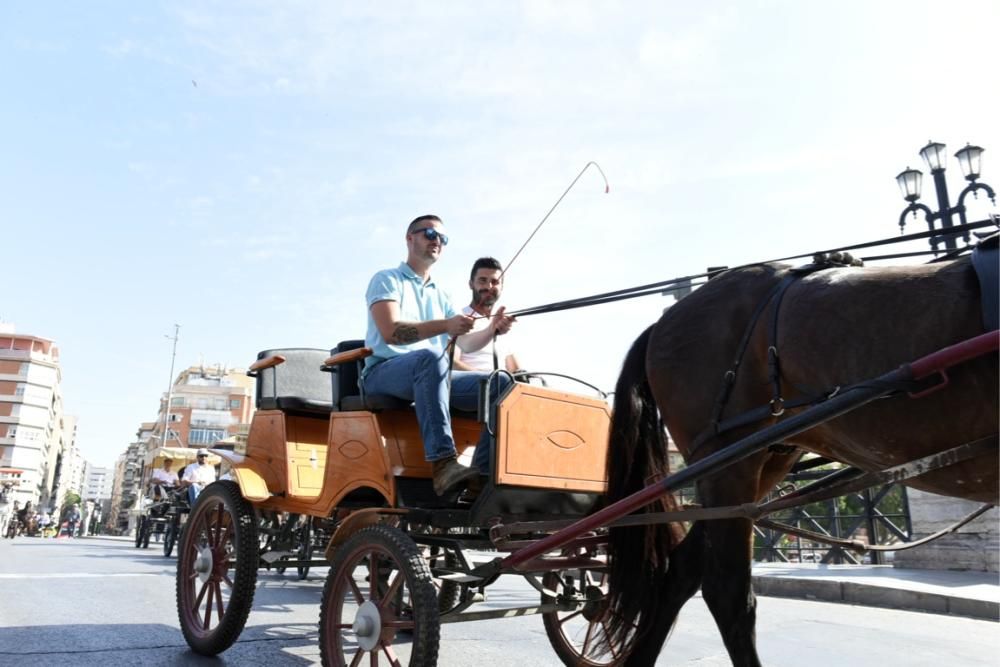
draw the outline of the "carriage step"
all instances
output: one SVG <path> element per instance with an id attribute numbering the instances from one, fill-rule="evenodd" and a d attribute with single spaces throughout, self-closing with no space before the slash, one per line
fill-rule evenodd
<path id="1" fill-rule="evenodd" d="M 483 578 L 472 575 L 461 573 L 452 573 L 450 574 L 443 574 L 438 577 L 442 580 L 450 581 L 458 583 L 472 583 L 480 581 Z"/>
<path id="2" fill-rule="evenodd" d="M 259 558 L 269 565 L 273 564 L 280 559 L 289 557 L 290 556 L 297 556 L 297 551 L 288 550 L 290 551 L 269 551 L 261 555 Z"/>

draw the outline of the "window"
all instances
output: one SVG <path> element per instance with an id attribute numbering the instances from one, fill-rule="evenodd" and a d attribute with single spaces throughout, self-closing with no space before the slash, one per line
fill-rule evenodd
<path id="1" fill-rule="evenodd" d="M 213 406 L 215 410 L 226 410 L 226 403 L 225 399 L 214 399 Z"/>
<path id="2" fill-rule="evenodd" d="M 14 438 L 17 433 L 17 425 L 9 425 L 7 428 L 7 432 L 6 437 L 10 438 Z"/>
<path id="3" fill-rule="evenodd" d="M 226 436 L 225 430 L 219 429 L 192 429 L 189 434 L 189 445 L 206 445 L 213 444 Z"/>
<path id="4" fill-rule="evenodd" d="M 172 397 L 171 401 L 170 403 L 171 407 L 185 407 L 185 397 Z"/>
<path id="5" fill-rule="evenodd" d="M 230 402 L 230 409 L 237 409 L 241 408 L 241 399 L 231 399 Z"/>
<path id="6" fill-rule="evenodd" d="M 15 389 L 15 391 L 14 395 L 17 396 L 24 396 L 25 392 L 25 385 L 23 384 L 18 384 Z"/>

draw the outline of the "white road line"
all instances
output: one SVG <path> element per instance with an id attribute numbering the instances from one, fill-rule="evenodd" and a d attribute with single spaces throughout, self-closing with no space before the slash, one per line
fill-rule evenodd
<path id="1" fill-rule="evenodd" d="M 55 579 L 88 578 L 123 577 L 144 577 L 163 576 L 158 573 L 46 573 L 14 574 L 8 574 L 0 573 L 0 579 Z"/>

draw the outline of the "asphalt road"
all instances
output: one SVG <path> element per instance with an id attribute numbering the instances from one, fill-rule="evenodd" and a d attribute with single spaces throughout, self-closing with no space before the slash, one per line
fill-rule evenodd
<path id="1" fill-rule="evenodd" d="M 325 569 L 317 570 L 306 583 L 297 581 L 293 574 L 262 573 L 249 621 L 237 644 L 217 658 L 205 658 L 190 652 L 179 630 L 174 599 L 174 558 L 165 559 L 155 543 L 147 550 L 137 550 L 128 542 L 103 539 L 63 540 L 22 538 L 0 541 L 0 664 L 21 667 L 151 665 L 257 665 L 273 667 L 319 664 L 317 619 Z M 998 665 L 1000 634 L 995 622 L 901 611 L 775 598 L 759 598 L 757 644 L 767 665 L 929 665 Z M 439 664 L 443 667 L 478 665 L 521 667 L 559 665 L 538 616 L 443 625 Z M 699 597 L 689 602 L 657 665 L 729 665 L 714 622 Z M 503 578 L 488 590 L 487 606 L 536 604 L 538 595 L 518 579 Z"/>

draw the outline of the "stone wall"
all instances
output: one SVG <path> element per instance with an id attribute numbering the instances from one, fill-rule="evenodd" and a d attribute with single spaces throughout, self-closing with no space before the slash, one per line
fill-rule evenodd
<path id="1" fill-rule="evenodd" d="M 953 533 L 919 547 L 895 553 L 893 565 L 900 568 L 984 571 L 997 572 L 1000 567 L 1000 515 L 995 508 Z M 980 504 L 911 489 L 907 489 L 914 539 L 919 539 L 946 528 L 977 508 Z"/>

